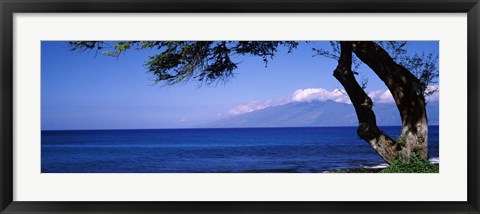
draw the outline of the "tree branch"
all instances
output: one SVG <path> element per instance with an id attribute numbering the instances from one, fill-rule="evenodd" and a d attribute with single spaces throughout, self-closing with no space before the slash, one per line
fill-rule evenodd
<path id="1" fill-rule="evenodd" d="M 365 92 L 363 88 L 359 85 L 354 76 L 352 69 L 352 62 L 353 42 L 340 42 L 341 53 L 338 61 L 338 65 L 333 74 L 336 79 L 341 83 L 348 95 L 355 109 L 357 117 L 359 122 L 359 126 L 357 130 L 357 134 L 371 145 L 383 159 L 389 163 L 391 163 L 396 159 L 395 143 L 391 138 L 380 131 L 376 123 L 376 118 L 372 109 L 373 103 L 370 97 Z"/>

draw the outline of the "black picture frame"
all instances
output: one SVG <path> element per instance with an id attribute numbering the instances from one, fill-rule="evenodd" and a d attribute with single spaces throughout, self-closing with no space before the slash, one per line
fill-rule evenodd
<path id="1" fill-rule="evenodd" d="M 382 0 L 299 0 L 185 0 L 72 0 L 0 0 L 1 20 L 0 28 L 1 34 L 0 46 L 1 52 L 0 62 L 1 68 L 1 75 L 0 140 L 0 213 L 7 213 L 370 213 L 374 212 L 381 213 L 480 213 L 479 202 L 479 147 L 478 128 L 479 70 L 479 22 L 480 5 L 477 0 Z M 468 23 L 468 170 L 468 194 L 466 202 L 337 202 L 146 202 L 27 202 L 13 201 L 13 115 L 13 48 L 13 13 L 93 13 L 133 13 L 137 12 L 148 13 L 247 13 L 280 13 L 341 13 L 468 13 Z"/>

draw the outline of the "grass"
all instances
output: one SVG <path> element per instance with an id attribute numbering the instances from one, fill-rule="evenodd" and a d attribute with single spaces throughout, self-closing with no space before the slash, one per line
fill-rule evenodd
<path id="1" fill-rule="evenodd" d="M 416 157 L 414 157 L 410 159 L 410 163 L 407 163 L 400 159 L 395 160 L 390 166 L 380 171 L 380 173 L 438 173 L 439 171 L 439 165 L 430 163 L 427 159 Z"/>

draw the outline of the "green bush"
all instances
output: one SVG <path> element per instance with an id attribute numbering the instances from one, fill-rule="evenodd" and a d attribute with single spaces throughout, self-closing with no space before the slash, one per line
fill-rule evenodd
<path id="1" fill-rule="evenodd" d="M 430 163 L 429 161 L 423 158 L 415 157 L 410 158 L 410 163 L 406 163 L 406 162 L 400 159 L 395 160 L 390 166 L 379 172 L 383 173 L 438 173 L 439 171 L 439 165 Z"/>

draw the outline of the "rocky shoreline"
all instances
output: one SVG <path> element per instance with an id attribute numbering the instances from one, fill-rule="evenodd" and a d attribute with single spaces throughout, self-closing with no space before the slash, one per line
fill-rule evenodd
<path id="1" fill-rule="evenodd" d="M 384 169 L 386 168 L 378 167 L 380 168 L 362 168 L 344 169 L 339 169 L 327 171 L 323 171 L 323 173 L 378 173 Z M 439 164 L 437 163 L 433 163 L 434 165 L 439 166 Z"/>
<path id="2" fill-rule="evenodd" d="M 338 169 L 329 171 L 325 171 L 322 173 L 378 173 L 385 168 L 355 168 L 353 169 Z"/>

